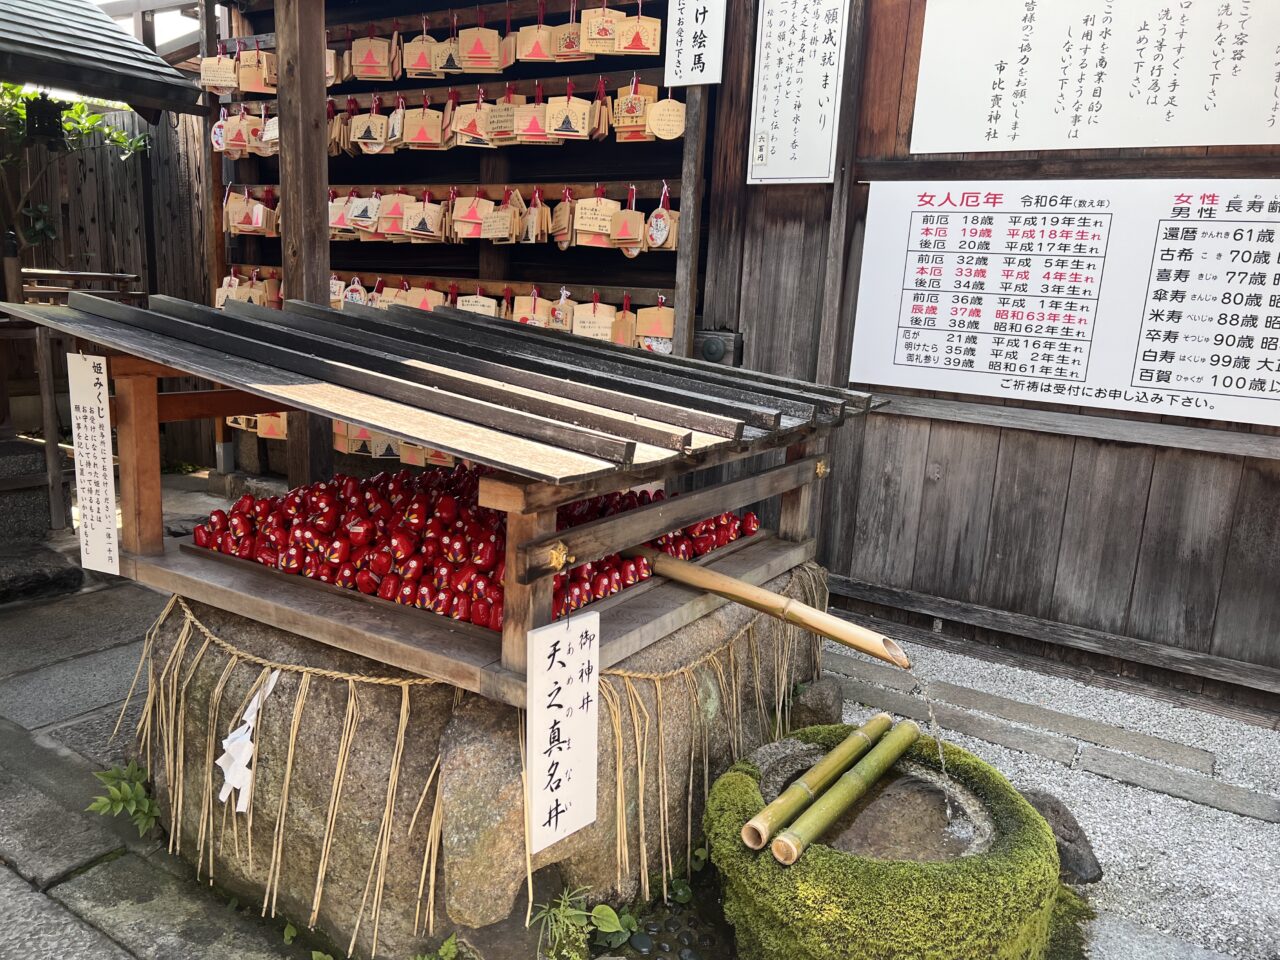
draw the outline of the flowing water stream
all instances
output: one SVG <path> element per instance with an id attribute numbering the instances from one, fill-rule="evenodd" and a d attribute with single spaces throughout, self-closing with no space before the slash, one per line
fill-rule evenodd
<path id="1" fill-rule="evenodd" d="M 946 778 L 947 774 L 941 729 L 936 718 L 933 700 L 928 694 L 928 681 L 915 673 L 914 668 L 907 670 L 915 682 L 913 690 L 924 702 L 929 719 L 929 734 L 935 741 L 937 748 L 941 775 Z M 945 811 L 948 824 L 953 822 L 954 813 L 950 796 L 946 795 Z"/>

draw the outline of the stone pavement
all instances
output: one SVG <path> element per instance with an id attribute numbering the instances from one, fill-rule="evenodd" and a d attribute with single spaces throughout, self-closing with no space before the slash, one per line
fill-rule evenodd
<path id="1" fill-rule="evenodd" d="M 0 960 L 165 960 L 310 958 L 312 946 L 283 944 L 283 921 L 263 922 L 253 904 L 241 907 L 195 881 L 188 866 L 170 857 L 159 841 L 139 839 L 131 823 L 84 812 L 100 787 L 91 772 L 123 761 L 129 718 L 115 743 L 108 742 L 138 661 L 142 638 L 167 598 L 137 585 L 117 580 L 89 591 L 0 607 L 0 847 Z M 138 698 L 130 718 L 135 723 L 142 701 Z"/>

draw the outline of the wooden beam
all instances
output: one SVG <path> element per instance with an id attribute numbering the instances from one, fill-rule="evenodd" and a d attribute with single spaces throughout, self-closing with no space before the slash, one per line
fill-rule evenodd
<path id="1" fill-rule="evenodd" d="M 1265 459 L 1280 459 L 1280 437 L 1269 435 L 1084 414 L 1075 414 L 1022 407 L 998 406 L 966 401 L 878 394 L 875 400 L 885 402 L 874 410 L 875 415 L 908 416 L 1062 435 Z"/>
<path id="2" fill-rule="evenodd" d="M 120 499 L 122 518 L 121 544 L 123 550 L 136 555 L 158 555 L 164 553 L 164 532 L 162 502 L 157 383 L 155 378 L 132 377 L 116 381 L 117 439 L 120 481 Z"/>
<path id="3" fill-rule="evenodd" d="M 1118 635 L 1002 610 L 838 576 L 829 576 L 829 584 L 832 595 L 912 612 L 1026 638 L 1202 677 L 1210 678 L 1258 690 L 1280 693 L 1280 668 L 1233 660 L 1175 646 Z"/>
<path id="4" fill-rule="evenodd" d="M 183 377 L 188 375 L 175 368 L 136 357 L 123 355 L 108 356 L 109 375 L 114 379 L 122 379 L 132 377 L 164 378 Z"/>
<path id="5" fill-rule="evenodd" d="M 161 423 L 213 418 L 225 423 L 225 417 L 291 412 L 292 408 L 282 405 L 278 402 L 239 390 L 229 389 L 199 390 L 164 393 L 158 394 L 158 418 Z"/>
<path id="6" fill-rule="evenodd" d="M 578 563 L 590 562 L 726 511 L 810 485 L 815 478 L 821 458 L 813 457 L 792 462 L 742 479 L 700 489 L 694 492 L 656 502 L 619 514 L 550 533 L 515 548 L 516 564 L 508 563 L 508 579 L 527 584 L 564 570 Z"/>
<path id="7" fill-rule="evenodd" d="M 686 125 L 682 158 L 681 181 L 684 186 L 684 196 L 680 205 L 681 215 L 678 223 L 677 262 L 676 266 L 675 325 L 672 351 L 679 356 L 691 356 L 693 352 L 695 321 L 698 305 L 701 209 L 704 185 L 705 150 L 709 106 L 706 86 L 697 85 L 686 88 Z"/>
<path id="8" fill-rule="evenodd" d="M 526 675 L 528 658 L 527 637 L 529 630 L 551 623 L 552 608 L 553 578 L 545 577 L 529 583 L 518 582 L 509 571 L 504 592 L 504 615 L 501 662 L 504 668 L 520 675 Z M 532 513 L 508 513 L 507 518 L 507 543 L 506 570 L 514 571 L 522 548 L 527 543 L 555 533 L 556 511 L 551 509 Z"/>
<path id="9" fill-rule="evenodd" d="M 36 357 L 39 383 L 47 485 L 49 504 L 50 526 L 52 530 L 61 530 L 67 527 L 61 459 L 61 454 L 58 445 L 61 440 L 56 396 L 54 390 L 53 351 L 52 336 L 48 328 L 40 327 L 36 333 Z"/>
<path id="10" fill-rule="evenodd" d="M 307 0 L 279 0 L 275 8 L 279 86 L 279 103 L 281 204 L 287 215 L 282 242 L 282 273 L 291 296 L 312 303 L 327 304 L 329 271 L 328 170 L 325 68 L 325 21 L 323 11 Z M 290 485 L 296 486 L 328 478 L 332 473 L 333 456 L 330 420 L 297 411 L 288 416 L 288 473 Z"/>

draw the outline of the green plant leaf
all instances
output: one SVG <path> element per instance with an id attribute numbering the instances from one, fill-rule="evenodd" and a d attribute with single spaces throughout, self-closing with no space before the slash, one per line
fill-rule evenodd
<path id="1" fill-rule="evenodd" d="M 456 934 L 451 934 L 441 945 L 437 951 L 438 960 L 456 960 L 458 953 L 458 948 L 456 940 Z"/>
<path id="2" fill-rule="evenodd" d="M 611 907 L 605 904 L 598 904 L 591 912 L 591 921 L 597 929 L 606 933 L 615 933 L 624 930 L 617 914 Z"/>
<path id="3" fill-rule="evenodd" d="M 283 933 L 283 942 L 287 945 L 291 945 L 294 941 L 298 932 L 292 923 L 286 923 Z"/>
<path id="4" fill-rule="evenodd" d="M 311 955 L 311 960 L 335 960 L 330 954 L 324 953 L 322 951 L 314 950 Z"/>
<path id="5" fill-rule="evenodd" d="M 677 903 L 686 904 L 690 902 L 693 898 L 693 893 L 692 889 L 688 883 L 682 879 L 676 878 L 671 882 L 671 891 L 672 897 Z"/>
<path id="6" fill-rule="evenodd" d="M 114 800 L 111 804 L 111 811 L 113 816 L 119 814 L 123 808 L 123 803 L 119 800 Z"/>

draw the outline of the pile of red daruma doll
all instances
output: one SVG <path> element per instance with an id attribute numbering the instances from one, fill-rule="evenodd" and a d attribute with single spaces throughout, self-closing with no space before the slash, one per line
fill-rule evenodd
<path id="1" fill-rule="evenodd" d="M 430 468 L 423 472 L 380 473 L 364 481 L 338 474 L 332 480 L 294 489 L 283 497 L 257 498 L 246 493 L 228 511 L 216 510 L 194 530 L 195 545 L 277 569 L 496 630 L 502 627 L 506 545 L 505 514 L 477 505 L 478 482 L 487 469 L 462 467 Z M 555 576 L 553 614 L 557 618 L 652 576 L 648 561 L 614 554 Z M 660 537 L 649 545 L 687 561 L 759 530 L 756 514 L 727 512 Z M 619 513 L 665 498 L 663 492 L 629 491 L 590 498 L 559 507 L 556 528 L 563 529 Z"/>

